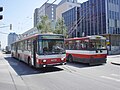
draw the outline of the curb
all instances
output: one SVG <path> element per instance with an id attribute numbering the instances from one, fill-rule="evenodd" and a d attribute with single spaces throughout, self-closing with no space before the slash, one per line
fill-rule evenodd
<path id="1" fill-rule="evenodd" d="M 120 65 L 120 63 L 115 62 L 111 62 L 111 64 L 118 65 Z"/>

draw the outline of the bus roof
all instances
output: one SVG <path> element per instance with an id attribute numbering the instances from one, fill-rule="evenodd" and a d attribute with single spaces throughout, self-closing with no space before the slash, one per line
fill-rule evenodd
<path id="1" fill-rule="evenodd" d="M 45 33 L 43 34 L 36 34 L 26 37 L 12 43 L 14 43 L 19 42 L 25 40 L 39 36 L 47 35 L 46 36 L 48 35 L 59 36 L 64 36 L 61 34 L 57 34 L 49 33 Z"/>
<path id="2" fill-rule="evenodd" d="M 66 41 L 69 40 L 67 41 L 72 40 L 81 40 L 90 39 L 87 37 L 75 37 L 73 38 L 69 38 L 65 39 Z"/>
<path id="3" fill-rule="evenodd" d="M 64 40 L 68 41 L 66 40 L 70 41 L 69 40 L 71 41 L 72 40 L 80 40 L 93 39 L 99 39 L 97 38 L 102 39 L 104 39 L 105 41 L 106 38 L 102 36 L 98 35 L 94 35 L 90 36 L 82 37 L 68 38 Z"/>

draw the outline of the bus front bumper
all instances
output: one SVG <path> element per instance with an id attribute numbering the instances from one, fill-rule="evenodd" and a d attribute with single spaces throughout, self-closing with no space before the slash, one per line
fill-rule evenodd
<path id="1" fill-rule="evenodd" d="M 65 65 L 67 63 L 65 62 L 61 62 L 63 63 L 59 63 L 47 64 L 41 64 L 37 65 L 37 68 L 41 68 L 50 67 L 62 65 Z"/>

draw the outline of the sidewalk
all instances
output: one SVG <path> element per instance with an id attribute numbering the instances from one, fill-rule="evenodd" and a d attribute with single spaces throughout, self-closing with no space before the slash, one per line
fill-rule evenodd
<path id="1" fill-rule="evenodd" d="M 116 65 L 120 65 L 120 60 L 116 61 L 112 61 L 111 63 Z"/>
<path id="2" fill-rule="evenodd" d="M 3 54 L 2 54 L 0 50 L 0 90 L 28 90 L 28 89 L 25 83 L 19 75 L 17 75 L 17 74 L 9 64 L 4 58 Z"/>
<path id="3" fill-rule="evenodd" d="M 115 65 L 120 65 L 120 55 L 110 55 L 106 57 L 110 58 L 114 58 L 115 59 L 110 62 Z"/>

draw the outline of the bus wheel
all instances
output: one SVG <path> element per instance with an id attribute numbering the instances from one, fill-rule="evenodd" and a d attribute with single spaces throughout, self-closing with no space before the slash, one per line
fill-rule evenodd
<path id="1" fill-rule="evenodd" d="M 31 68 L 32 66 L 32 62 L 30 58 L 28 58 L 28 64 Z"/>
<path id="2" fill-rule="evenodd" d="M 18 60 L 21 61 L 20 56 L 18 53 Z"/>
<path id="3" fill-rule="evenodd" d="M 14 54 L 12 52 L 11 57 L 14 57 Z"/>
<path id="4" fill-rule="evenodd" d="M 73 62 L 73 58 L 72 55 L 69 55 L 68 57 L 68 61 L 71 62 Z"/>

